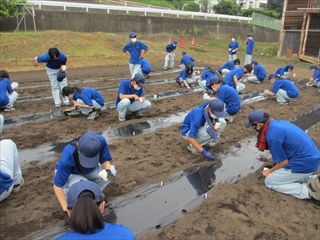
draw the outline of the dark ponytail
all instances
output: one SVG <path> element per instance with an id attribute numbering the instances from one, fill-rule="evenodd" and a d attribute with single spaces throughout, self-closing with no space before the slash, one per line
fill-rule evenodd
<path id="1" fill-rule="evenodd" d="M 76 86 L 72 87 L 68 86 L 64 86 L 66 87 L 63 87 L 62 91 L 62 95 L 67 97 L 70 95 L 68 94 L 73 94 L 75 89 L 79 94 L 82 92 L 82 89 Z"/>

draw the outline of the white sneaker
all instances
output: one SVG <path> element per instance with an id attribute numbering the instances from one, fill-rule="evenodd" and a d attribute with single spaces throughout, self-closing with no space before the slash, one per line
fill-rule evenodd
<path id="1" fill-rule="evenodd" d="M 99 115 L 97 111 L 94 111 L 90 113 L 87 119 L 88 120 L 92 120 L 96 119 Z"/>
<path id="2" fill-rule="evenodd" d="M 24 184 L 24 180 L 25 179 L 21 178 L 20 179 L 16 181 L 12 184 L 14 184 L 12 191 L 13 192 L 18 192 L 23 184 Z"/>
<path id="3" fill-rule="evenodd" d="M 119 114 L 118 117 L 118 118 L 120 122 L 125 122 L 127 120 L 125 118 L 121 118 Z"/>
<path id="4" fill-rule="evenodd" d="M 191 153 L 195 154 L 199 154 L 201 153 L 190 144 L 188 144 L 187 148 Z"/>
<path id="5" fill-rule="evenodd" d="M 3 110 L 7 112 L 11 111 L 15 111 L 15 108 L 11 107 L 12 106 L 8 106 Z"/>
<path id="6" fill-rule="evenodd" d="M 56 108 L 60 108 L 62 106 L 60 104 L 56 104 L 55 107 Z"/>
<path id="7" fill-rule="evenodd" d="M 231 124 L 234 120 L 234 115 L 232 115 L 231 117 L 230 115 L 229 121 Z"/>
<path id="8" fill-rule="evenodd" d="M 207 143 L 206 146 L 211 147 L 215 146 L 216 145 L 214 141 L 211 141 Z"/>

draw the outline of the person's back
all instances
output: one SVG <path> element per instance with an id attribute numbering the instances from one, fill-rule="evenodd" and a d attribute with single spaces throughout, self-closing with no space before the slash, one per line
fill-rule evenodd
<path id="1" fill-rule="evenodd" d="M 266 71 L 264 67 L 265 66 L 260 65 L 262 64 L 257 64 L 256 66 L 255 64 L 254 71 L 255 76 L 256 74 L 257 79 L 261 81 L 261 82 L 265 79 L 267 74 L 266 75 Z"/>
<path id="2" fill-rule="evenodd" d="M 235 66 L 234 60 L 230 61 L 227 61 L 221 68 L 220 67 L 218 71 L 221 71 L 223 69 L 233 70 Z"/>
<path id="3" fill-rule="evenodd" d="M 141 70 L 144 74 L 148 75 L 152 70 L 150 63 L 145 59 L 143 57 L 141 60 Z"/>
<path id="4" fill-rule="evenodd" d="M 239 95 L 235 89 L 231 87 L 226 84 L 222 85 L 221 85 L 218 91 L 218 99 L 222 100 L 226 105 L 227 114 L 234 115 L 238 113 L 241 107 L 241 101 Z"/>
<path id="5" fill-rule="evenodd" d="M 194 59 L 192 57 L 185 54 L 182 58 L 180 62 L 180 64 L 184 64 L 185 66 L 192 65 L 190 66 L 194 67 Z"/>
<path id="6" fill-rule="evenodd" d="M 79 94 L 81 99 L 86 103 L 91 102 L 94 100 L 99 104 L 102 106 L 104 106 L 104 99 L 102 95 L 95 89 L 91 88 L 83 88 L 80 94 Z"/>
<path id="7" fill-rule="evenodd" d="M 239 79 L 243 76 L 244 72 L 243 68 L 239 67 L 241 68 L 236 68 L 229 72 L 229 73 L 224 80 L 226 84 L 227 84 L 232 87 L 232 85 L 233 87 L 235 83 L 234 80 L 234 76 L 235 76 Z"/>
<path id="8" fill-rule="evenodd" d="M 277 79 L 274 83 L 272 90 L 273 93 L 275 93 L 280 89 L 282 89 L 287 92 L 287 95 L 291 98 L 297 98 L 299 95 L 299 90 L 293 82 L 289 80 L 285 79 Z"/>
<path id="9" fill-rule="evenodd" d="M 0 106 L 6 106 L 9 102 L 9 97 L 7 96 L 7 92 L 12 93 L 10 92 L 14 92 L 13 91 L 11 87 L 10 79 L 6 78 L 4 78 L 0 80 Z"/>

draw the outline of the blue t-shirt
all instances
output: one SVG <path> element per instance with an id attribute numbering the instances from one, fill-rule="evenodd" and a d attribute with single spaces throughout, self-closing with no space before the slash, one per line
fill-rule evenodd
<path id="1" fill-rule="evenodd" d="M 115 224 L 104 223 L 104 228 L 102 229 L 98 229 L 95 233 L 91 233 L 89 232 L 84 234 L 73 231 L 71 231 L 55 239 L 58 240 L 63 240 L 72 239 L 77 240 L 84 239 L 90 239 L 117 240 L 135 240 L 135 238 L 133 234 L 129 228 L 123 225 Z"/>
<path id="2" fill-rule="evenodd" d="M 195 61 L 191 56 L 185 55 L 181 58 L 179 65 L 180 64 L 184 64 L 185 66 L 192 65 L 190 66 L 194 67 L 194 61 Z"/>
<path id="3" fill-rule="evenodd" d="M 221 68 L 220 67 L 218 71 L 221 71 L 223 69 L 233 70 L 235 66 L 233 59 L 232 61 L 227 61 Z"/>
<path id="4" fill-rule="evenodd" d="M 279 67 L 275 73 L 281 77 L 282 76 L 284 76 L 284 73 L 289 71 L 287 66 L 281 66 L 280 69 Z"/>
<path id="5" fill-rule="evenodd" d="M 287 95 L 291 98 L 297 98 L 299 95 L 299 91 L 295 84 L 289 80 L 285 79 L 278 79 L 274 82 L 273 87 L 271 91 L 274 93 L 277 93 L 279 89 L 281 89 L 287 92 Z"/>
<path id="6" fill-rule="evenodd" d="M 308 173 L 317 172 L 320 158 L 320 154 L 315 143 L 313 141 L 305 132 L 295 125 L 283 120 L 272 120 L 267 133 L 266 138 L 272 157 L 274 163 L 278 163 L 288 159 L 289 163 L 284 168 L 288 170 L 289 169 L 294 173 Z"/>
<path id="7" fill-rule="evenodd" d="M 149 74 L 152 70 L 150 63 L 145 59 L 143 57 L 141 60 L 141 71 L 146 74 Z"/>
<path id="8" fill-rule="evenodd" d="M 119 96 L 121 94 L 130 95 L 134 94 L 140 97 L 144 96 L 143 88 L 140 88 L 140 90 L 136 90 L 130 85 L 131 80 L 122 80 L 120 83 L 118 90 L 117 98 L 116 103 L 116 107 L 121 100 Z M 130 102 L 132 103 L 136 100 L 133 98 L 129 98 Z"/>
<path id="9" fill-rule="evenodd" d="M 12 178 L 6 173 L 0 170 L 0 194 L 1 194 L 9 188 L 10 188 L 14 181 L 13 178 Z"/>
<path id="10" fill-rule="evenodd" d="M 218 76 L 218 74 L 214 72 L 212 72 L 208 69 L 206 69 L 202 74 L 200 77 L 201 79 L 206 80 L 206 86 L 207 88 L 212 90 L 211 83 L 210 79 L 215 76 Z"/>
<path id="11" fill-rule="evenodd" d="M 218 91 L 218 99 L 219 99 L 225 103 L 225 107 L 228 114 L 233 115 L 237 114 L 239 111 L 241 107 L 241 101 L 238 92 L 233 88 L 225 84 L 223 85 L 221 85 Z"/>
<path id="12" fill-rule="evenodd" d="M 259 81 L 263 82 L 263 81 L 266 77 L 267 74 L 265 69 L 262 65 L 258 64 L 256 65 L 255 65 L 254 69 L 254 73 Z"/>
<path id="13" fill-rule="evenodd" d="M 224 80 L 226 84 L 227 84 L 232 87 L 235 85 L 234 78 L 234 76 L 236 76 L 238 80 L 239 79 L 243 76 L 244 72 L 243 68 L 241 67 L 237 67 L 239 68 L 236 68 L 229 72 L 229 73 L 225 78 Z"/>
<path id="14" fill-rule="evenodd" d="M 0 106 L 7 106 L 9 103 L 9 99 L 7 95 L 7 93 L 12 93 L 13 91 L 10 80 L 7 78 L 2 78 L 4 79 L 0 80 Z"/>
<path id="15" fill-rule="evenodd" d="M 173 52 L 176 48 L 177 47 L 172 44 L 174 43 L 169 43 L 168 45 L 167 43 L 166 50 L 168 53 Z"/>
<path id="16" fill-rule="evenodd" d="M 229 44 L 228 48 L 232 48 L 230 49 L 234 50 L 236 49 L 239 48 L 239 45 L 237 41 L 233 42 L 231 41 Z M 237 54 L 237 51 L 233 52 L 229 53 L 229 54 L 233 55 Z"/>
<path id="17" fill-rule="evenodd" d="M 74 95 L 73 100 L 77 100 L 78 98 L 82 99 L 85 104 L 89 106 L 93 106 L 93 104 L 92 100 L 95 100 L 100 106 L 104 106 L 104 99 L 102 95 L 96 90 L 92 88 L 83 88 L 81 92 L 82 93 L 78 93 L 75 89 L 74 91 Z"/>
<path id="18" fill-rule="evenodd" d="M 246 43 L 246 54 L 251 55 L 252 55 L 253 51 L 253 49 L 255 46 L 255 44 L 254 39 L 250 39 L 252 40 L 248 40 Z"/>
<path id="19" fill-rule="evenodd" d="M 186 71 L 185 67 L 180 73 L 177 79 L 183 78 L 182 79 L 182 80 L 186 80 L 186 78 L 191 78 L 191 74 L 188 75 L 186 72 Z"/>
<path id="20" fill-rule="evenodd" d="M 76 146 L 71 143 L 69 143 L 63 150 L 62 154 L 59 161 L 56 165 L 56 174 L 54 178 L 54 185 L 58 187 L 63 187 L 66 183 L 71 173 L 72 174 L 79 174 L 79 172 L 76 166 L 76 163 L 74 158 L 73 155 L 76 149 Z M 97 135 L 101 143 L 100 160 L 99 159 L 100 164 L 102 164 L 107 161 L 111 161 L 112 159 L 108 146 L 108 145 L 104 137 L 98 134 Z M 82 174 L 87 174 L 96 168 L 86 168 L 82 167 Z M 75 144 L 76 142 L 77 141 L 73 142 Z"/>
<path id="21" fill-rule="evenodd" d="M 196 138 L 196 136 L 200 127 L 205 125 L 206 121 L 204 113 L 204 109 L 209 103 L 209 101 L 208 101 L 195 108 L 188 113 L 184 119 L 183 124 L 182 122 L 181 132 L 184 137 L 188 131 L 190 131 L 188 136 L 191 138 L 197 139 Z"/>
<path id="22" fill-rule="evenodd" d="M 43 62 L 47 63 L 46 66 L 47 67 L 51 69 L 60 69 L 61 64 L 62 65 L 66 65 L 67 61 L 67 58 L 65 54 L 61 51 L 59 51 L 60 55 L 60 57 L 56 60 L 51 59 L 48 52 L 47 52 L 41 56 L 38 56 L 37 59 L 38 63 Z"/>
<path id="23" fill-rule="evenodd" d="M 316 80 L 317 84 L 320 80 L 320 70 L 318 69 L 316 69 L 313 74 L 312 78 L 315 80 Z"/>
<path id="24" fill-rule="evenodd" d="M 125 47 L 121 50 L 124 52 L 128 51 L 130 54 L 130 58 L 129 63 L 134 64 L 140 64 L 140 61 L 141 51 L 144 50 L 146 51 L 148 48 L 148 46 L 143 43 L 139 41 L 137 41 L 133 44 L 134 43 L 130 42 L 124 46 Z"/>

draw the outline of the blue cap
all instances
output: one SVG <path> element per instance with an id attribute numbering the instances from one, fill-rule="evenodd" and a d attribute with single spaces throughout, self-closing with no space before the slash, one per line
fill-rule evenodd
<path id="1" fill-rule="evenodd" d="M 245 125 L 245 128 L 249 128 L 251 126 L 256 123 L 262 122 L 267 119 L 264 116 L 265 112 L 263 110 L 257 109 L 259 110 L 255 110 L 250 113 L 249 112 L 248 118 L 249 122 Z"/>
<path id="2" fill-rule="evenodd" d="M 277 78 L 277 74 L 276 73 L 272 73 L 270 74 L 268 79 L 270 80 L 272 78 Z"/>
<path id="3" fill-rule="evenodd" d="M 175 44 L 179 43 L 175 40 L 173 42 L 173 44 L 177 45 Z"/>
<path id="4" fill-rule="evenodd" d="M 186 51 L 184 50 L 183 49 L 182 54 L 186 54 Z"/>
<path id="5" fill-rule="evenodd" d="M 254 34 L 251 33 L 247 34 L 248 37 L 252 37 L 253 35 Z"/>
<path id="6" fill-rule="evenodd" d="M 216 99 L 212 99 L 209 104 L 209 107 L 216 117 L 221 118 L 219 117 L 225 118 L 226 114 L 224 108 L 224 102 L 219 99 L 215 98 Z"/>
<path id="7" fill-rule="evenodd" d="M 129 37 L 130 38 L 135 38 L 136 37 L 136 33 L 134 32 L 130 32 Z"/>
<path id="8" fill-rule="evenodd" d="M 100 158 L 101 144 L 100 140 L 95 132 L 91 130 L 87 130 L 80 138 L 78 142 L 78 147 L 79 161 L 81 166 L 85 168 L 95 168 L 98 164 Z"/>
<path id="9" fill-rule="evenodd" d="M 145 82 L 145 78 L 142 74 L 138 73 L 137 73 L 132 80 L 136 81 L 142 88 L 145 88 L 146 86 Z"/>
<path id="10" fill-rule="evenodd" d="M 214 76 L 210 78 L 210 84 L 217 83 L 219 83 L 219 77 L 216 75 L 214 75 Z"/>
<path id="11" fill-rule="evenodd" d="M 59 82 L 63 81 L 64 77 L 65 79 L 66 77 L 67 76 L 65 71 L 63 71 L 59 70 L 57 77 L 57 81 Z"/>
<path id="12" fill-rule="evenodd" d="M 257 65 L 258 64 L 257 60 L 253 60 L 252 59 L 251 64 L 253 64 Z"/>
<path id="13" fill-rule="evenodd" d="M 73 184 L 69 189 L 67 195 L 67 208 L 72 209 L 79 198 L 79 195 L 84 191 L 91 191 L 94 196 L 94 202 L 98 203 L 103 201 L 104 200 L 104 196 L 99 186 L 94 182 L 86 180 L 80 180 L 80 181 Z"/>
<path id="14" fill-rule="evenodd" d="M 314 69 L 318 68 L 317 67 L 317 65 L 315 64 L 311 64 L 309 68 L 309 70 Z"/>
<path id="15" fill-rule="evenodd" d="M 288 67 L 288 68 L 293 69 L 294 67 L 294 65 L 293 64 L 289 64 Z"/>

